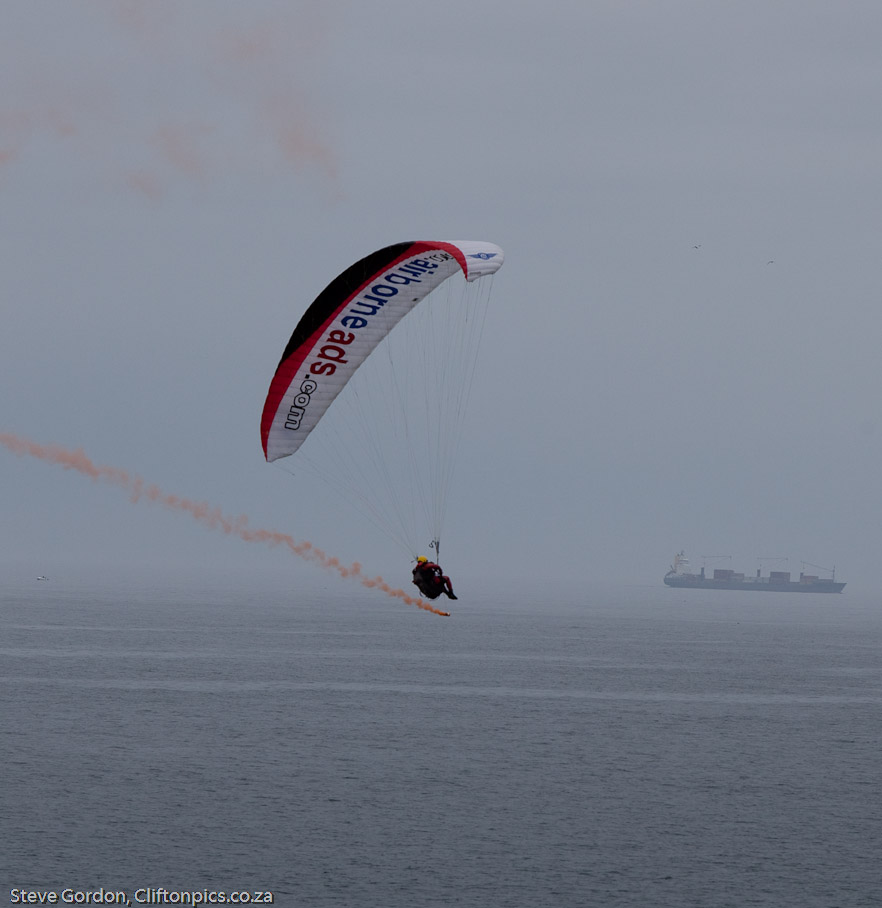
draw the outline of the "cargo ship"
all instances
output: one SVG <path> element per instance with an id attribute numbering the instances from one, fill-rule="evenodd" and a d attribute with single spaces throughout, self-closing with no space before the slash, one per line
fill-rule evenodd
<path id="1" fill-rule="evenodd" d="M 674 559 L 674 563 L 664 578 L 664 582 L 667 586 L 676 588 L 725 590 L 813 593 L 841 593 L 846 584 L 835 580 L 835 568 L 832 569 L 832 577 L 828 579 L 816 575 L 800 572 L 799 580 L 792 580 L 790 571 L 770 571 L 767 576 L 762 576 L 759 567 L 754 577 L 726 569 L 714 569 L 712 577 L 707 577 L 703 566 L 698 574 L 689 572 L 689 562 L 682 550 Z"/>

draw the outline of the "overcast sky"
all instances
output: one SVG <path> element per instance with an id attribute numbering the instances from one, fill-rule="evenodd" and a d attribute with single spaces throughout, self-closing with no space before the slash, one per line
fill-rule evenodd
<path id="1" fill-rule="evenodd" d="M 882 427 L 880 416 L 882 265 L 882 6 L 874 2 L 638 0 L 378 2 L 231 0 L 3 0 L 0 36 L 0 382 L 0 431 L 73 449 L 173 492 L 248 517 L 250 526 L 280 530 L 406 585 L 410 564 L 335 500 L 263 461 L 258 428 L 265 393 L 288 336 L 307 305 L 335 274 L 376 247 L 411 239 L 481 239 L 503 246 L 507 262 L 496 277 L 444 541 L 448 571 L 475 584 L 504 565 L 534 581 L 582 572 L 607 580 L 659 584 L 675 552 L 684 547 L 697 568 L 704 554 L 732 554 L 734 568 L 752 572 L 761 554 L 832 567 L 854 590 L 879 588 Z M 279 573 L 314 583 L 318 570 L 285 554 L 225 536 L 113 487 L 0 448 L 3 500 L 0 563 L 8 574 L 110 564 Z"/>

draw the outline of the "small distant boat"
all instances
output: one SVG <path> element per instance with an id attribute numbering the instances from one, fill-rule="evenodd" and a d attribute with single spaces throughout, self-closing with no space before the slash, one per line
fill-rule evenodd
<path id="1" fill-rule="evenodd" d="M 48 576 L 44 575 L 39 575 L 36 579 L 39 581 L 47 581 L 49 580 Z"/>

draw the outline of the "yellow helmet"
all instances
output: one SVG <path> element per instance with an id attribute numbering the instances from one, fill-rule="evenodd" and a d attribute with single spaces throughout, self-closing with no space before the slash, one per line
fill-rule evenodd
<path id="1" fill-rule="evenodd" d="M 426 563 L 428 560 L 426 556 L 420 556 L 416 559 L 418 563 Z"/>

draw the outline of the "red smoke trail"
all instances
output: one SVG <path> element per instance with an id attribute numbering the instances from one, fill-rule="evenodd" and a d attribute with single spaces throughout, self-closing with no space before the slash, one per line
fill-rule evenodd
<path id="1" fill-rule="evenodd" d="M 381 590 L 389 596 L 441 616 L 450 616 L 447 612 L 437 609 L 399 588 L 393 588 L 381 577 L 370 578 L 364 575 L 360 564 L 356 562 L 347 567 L 307 541 L 297 542 L 288 534 L 276 531 L 249 528 L 247 516 L 243 515 L 233 518 L 225 516 L 219 508 L 164 492 L 154 484 L 146 485 L 142 479 L 117 468 L 94 464 L 82 450 L 70 450 L 57 445 L 41 445 L 9 433 L 0 433 L 0 443 L 18 456 L 31 456 L 84 474 L 96 481 L 103 481 L 128 491 L 133 504 L 143 498 L 177 511 L 183 511 L 205 526 L 236 536 L 247 542 L 261 543 L 273 547 L 286 547 L 294 554 L 337 572 L 341 577 L 355 580 L 368 588 Z"/>

